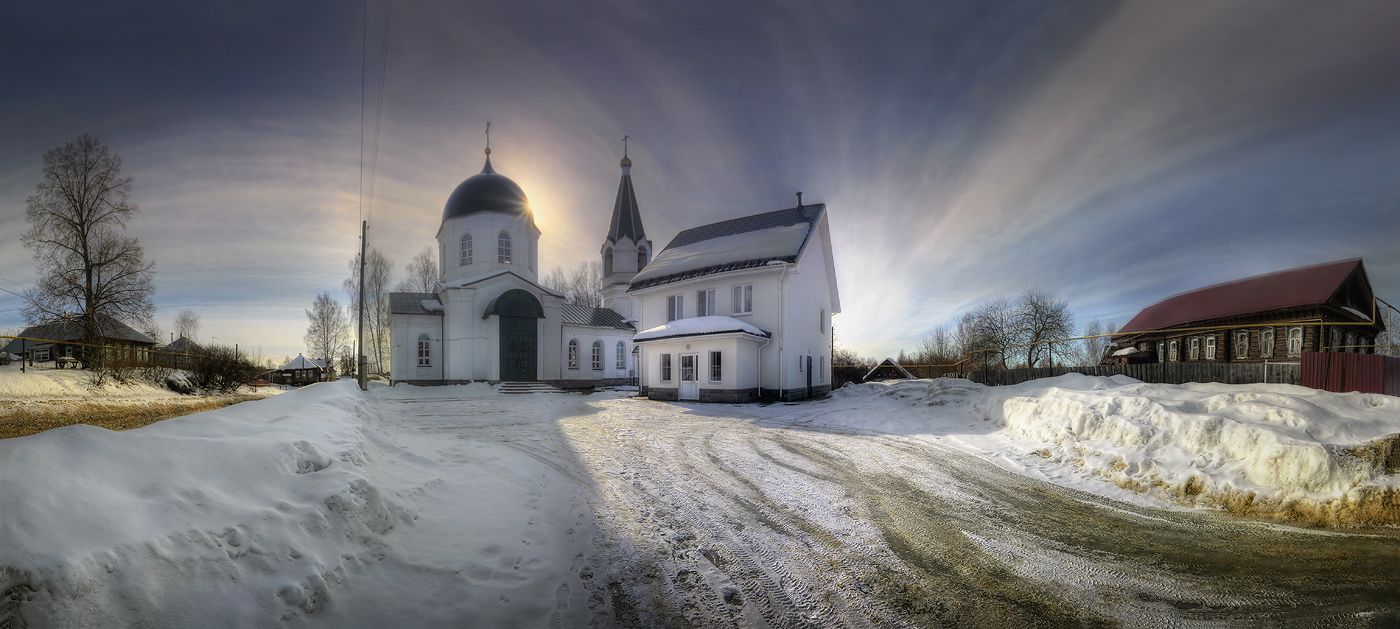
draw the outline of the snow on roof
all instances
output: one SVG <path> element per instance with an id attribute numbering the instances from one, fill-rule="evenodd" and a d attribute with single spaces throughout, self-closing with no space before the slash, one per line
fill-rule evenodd
<path id="1" fill-rule="evenodd" d="M 434 311 L 440 311 L 444 309 L 442 304 L 438 299 L 434 298 L 435 299 L 425 299 L 421 301 L 421 305 L 425 310 Z"/>
<path id="2" fill-rule="evenodd" d="M 324 366 L 320 360 L 308 359 L 299 353 L 297 356 L 280 367 L 279 371 L 287 370 L 306 369 L 324 369 Z"/>
<path id="3" fill-rule="evenodd" d="M 733 317 L 713 315 L 680 319 L 639 332 L 633 338 L 634 342 L 651 341 L 679 337 L 709 335 L 728 333 L 743 333 L 767 339 L 770 334 L 750 324 Z"/>
<path id="4" fill-rule="evenodd" d="M 1356 309 L 1349 306 L 1344 306 L 1340 307 L 1345 311 L 1356 316 L 1363 321 L 1370 321 L 1372 317 Z"/>
<path id="5" fill-rule="evenodd" d="M 436 293 L 404 292 L 391 292 L 390 297 L 390 310 L 392 314 L 440 314 L 440 310 L 434 310 L 427 307 L 428 301 L 436 301 L 437 297 Z"/>
<path id="6" fill-rule="evenodd" d="M 1117 350 L 1110 355 L 1116 357 L 1121 356 L 1126 356 L 1137 352 L 1138 350 L 1135 346 L 1130 346 L 1125 348 Z"/>
<path id="7" fill-rule="evenodd" d="M 825 211 L 825 204 L 808 204 L 803 206 L 752 215 L 691 228 L 680 232 L 649 264 L 631 279 L 629 290 L 637 289 L 725 271 L 760 267 L 772 261 L 795 262 L 802 253 L 812 231 L 819 223 Z"/>

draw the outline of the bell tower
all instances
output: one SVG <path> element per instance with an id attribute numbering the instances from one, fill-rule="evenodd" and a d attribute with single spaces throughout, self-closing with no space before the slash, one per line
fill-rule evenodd
<path id="1" fill-rule="evenodd" d="M 625 319 L 632 320 L 639 318 L 632 299 L 626 293 L 630 279 L 650 261 L 654 252 L 651 241 L 646 239 L 638 204 L 630 176 L 632 162 L 628 154 L 628 136 L 623 136 L 624 156 L 621 161 L 621 177 L 608 232 L 601 249 L 603 272 L 603 305 L 621 314 Z"/>

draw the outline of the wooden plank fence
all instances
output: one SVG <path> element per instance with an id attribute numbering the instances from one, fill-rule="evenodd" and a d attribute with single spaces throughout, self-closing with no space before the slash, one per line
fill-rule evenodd
<path id="1" fill-rule="evenodd" d="M 1145 382 L 1171 384 L 1182 384 L 1192 382 L 1211 382 L 1233 384 L 1271 383 L 1276 384 L 1300 384 L 1300 363 L 1162 363 L 1068 367 L 1002 369 L 998 368 L 976 369 L 963 375 L 976 382 L 997 386 L 1018 384 L 1031 380 L 1075 373 L 1093 376 L 1125 375 Z"/>

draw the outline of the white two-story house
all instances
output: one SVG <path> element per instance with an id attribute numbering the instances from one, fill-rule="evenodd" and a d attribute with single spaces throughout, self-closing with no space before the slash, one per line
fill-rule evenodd
<path id="1" fill-rule="evenodd" d="M 630 281 L 627 292 L 638 309 L 637 333 L 632 340 L 639 349 L 637 371 L 642 394 L 653 399 L 735 402 L 772 398 L 790 400 L 825 394 L 831 388 L 832 316 L 840 311 L 829 225 L 824 203 L 799 206 L 695 227 L 681 232 Z"/>

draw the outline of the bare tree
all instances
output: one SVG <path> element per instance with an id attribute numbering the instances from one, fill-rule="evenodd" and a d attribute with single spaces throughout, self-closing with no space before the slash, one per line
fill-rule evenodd
<path id="1" fill-rule="evenodd" d="M 201 323 L 200 315 L 191 308 L 183 308 L 176 316 L 172 324 L 177 338 L 186 338 L 192 341 L 197 341 L 199 330 Z"/>
<path id="2" fill-rule="evenodd" d="M 1386 329 L 1375 337 L 1374 342 L 1374 353 L 1392 356 L 1400 356 L 1400 327 L 1400 316 L 1396 316 L 1398 312 L 1381 303 L 1378 317 Z"/>
<path id="3" fill-rule="evenodd" d="M 368 368 L 371 372 L 383 373 L 389 368 L 388 357 L 389 330 L 390 320 L 389 285 L 392 273 L 392 265 L 379 249 L 370 249 L 366 260 L 364 317 L 365 325 L 364 351 L 370 364 Z M 349 262 L 351 275 L 344 283 L 344 289 L 349 295 L 352 310 L 359 308 L 360 267 L 358 254 Z"/>
<path id="4" fill-rule="evenodd" d="M 310 356 L 325 359 L 328 367 L 341 348 L 348 344 L 350 338 L 349 319 L 344 309 L 327 291 L 316 296 L 311 309 L 305 311 L 309 324 L 304 340 Z"/>
<path id="5" fill-rule="evenodd" d="M 601 264 L 595 261 L 581 263 L 568 272 L 556 267 L 543 281 L 544 286 L 566 295 L 567 303 L 593 307 L 602 306 L 603 281 Z"/>
<path id="6" fill-rule="evenodd" d="M 1099 338 L 1085 338 L 1082 343 L 1085 365 L 1098 365 L 1103 359 L 1106 351 L 1110 344 L 1111 338 L 1106 335 Z M 1092 337 L 1098 335 L 1110 334 L 1116 330 L 1115 326 L 1111 323 L 1105 325 L 1097 321 L 1088 324 L 1084 330 L 1083 335 L 1087 337 Z"/>
<path id="7" fill-rule="evenodd" d="M 1018 307 L 1009 298 L 995 298 L 983 304 L 972 313 L 972 341 L 975 362 L 989 364 L 993 361 L 998 361 L 1003 369 L 1009 368 L 1009 352 L 1022 341 L 1022 320 Z"/>
<path id="8" fill-rule="evenodd" d="M 138 239 L 124 235 L 127 223 L 139 210 L 128 198 L 133 178 L 121 174 L 121 158 L 91 136 L 84 134 L 72 143 L 44 152 L 41 180 L 26 201 L 29 230 L 21 240 L 32 252 L 40 278 L 26 296 L 25 317 L 33 323 L 65 318 L 75 318 L 81 326 L 84 340 L 90 343 L 100 338 L 109 319 L 136 322 L 148 320 L 155 309 L 151 301 L 154 263 L 147 261 Z M 84 364 L 100 367 L 101 353 L 84 351 Z"/>
<path id="9" fill-rule="evenodd" d="M 406 268 L 407 277 L 397 285 L 396 290 L 403 292 L 417 292 L 422 293 L 435 292 L 439 277 L 436 258 L 431 247 L 425 247 L 411 260 Z"/>
<path id="10" fill-rule="evenodd" d="M 1021 295 L 1018 309 L 1020 333 L 1024 336 L 1022 341 L 1026 354 L 1026 367 L 1037 367 L 1048 355 L 1052 348 L 1047 342 L 1072 336 L 1074 332 L 1073 318 L 1065 301 L 1056 299 L 1048 293 L 1038 289 L 1029 289 Z"/>
<path id="11" fill-rule="evenodd" d="M 918 362 L 923 364 L 944 365 L 951 365 L 959 360 L 958 352 L 954 341 L 954 334 L 945 326 L 940 326 L 932 331 L 921 341 L 914 358 Z"/>

